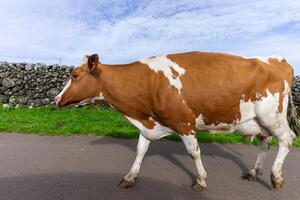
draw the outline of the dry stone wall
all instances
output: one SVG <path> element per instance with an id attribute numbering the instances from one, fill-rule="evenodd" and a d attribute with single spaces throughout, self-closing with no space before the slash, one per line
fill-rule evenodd
<path id="1" fill-rule="evenodd" d="M 59 93 L 66 83 L 68 79 L 70 70 L 73 67 L 71 66 L 47 65 L 38 63 L 36 64 L 24 63 L 14 63 L 0 62 L 0 102 L 3 104 L 17 105 L 38 106 L 51 104 L 53 102 L 53 98 Z"/>

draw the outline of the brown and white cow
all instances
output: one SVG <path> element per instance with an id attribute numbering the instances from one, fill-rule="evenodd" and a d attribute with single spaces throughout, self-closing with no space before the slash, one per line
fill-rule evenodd
<path id="1" fill-rule="evenodd" d="M 200 158 L 200 150 L 195 134 L 195 130 L 225 130 L 229 132 L 236 131 L 248 136 L 257 136 L 260 141 L 260 150 L 254 166 L 243 178 L 250 180 L 255 180 L 257 176 L 261 174 L 264 159 L 265 159 L 271 137 L 275 136 L 279 142 L 279 150 L 271 171 L 271 181 L 274 188 L 281 188 L 284 182 L 282 175 L 282 166 L 285 158 L 289 151 L 297 131 L 290 128 L 288 118 L 288 106 L 294 108 L 291 103 L 290 92 L 293 76 L 293 68 L 283 59 L 278 57 L 262 58 L 248 58 L 220 53 L 191 52 L 156 56 L 128 64 L 118 65 L 100 64 L 98 55 L 94 54 L 87 57 L 87 62 L 73 69 L 71 73 L 71 78 L 63 90 L 55 99 L 57 106 L 65 106 L 69 104 L 76 104 L 86 99 L 97 98 L 103 98 L 106 102 L 125 115 L 128 120 L 140 130 L 140 135 L 137 147 L 137 156 L 130 171 L 120 183 L 120 187 L 131 187 L 140 170 L 141 163 L 148 148 L 150 141 L 159 139 L 174 132 L 180 136 L 189 153 L 194 160 L 196 165 L 198 176 L 192 187 L 196 190 L 202 190 L 207 187 L 206 182 L 207 175 Z M 295 116 L 291 120 L 295 122 Z"/>

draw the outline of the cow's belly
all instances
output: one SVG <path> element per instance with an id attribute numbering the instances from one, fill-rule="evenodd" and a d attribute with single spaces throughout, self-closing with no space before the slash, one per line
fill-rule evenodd
<path id="1" fill-rule="evenodd" d="M 196 128 L 201 131 L 208 131 L 212 133 L 227 133 L 238 132 L 244 135 L 252 135 L 263 134 L 267 134 L 267 131 L 254 119 L 252 119 L 247 121 L 229 124 L 225 123 L 220 123 L 216 125 L 215 124 L 207 125 L 203 124 L 202 122 L 196 121 Z"/>
<path id="2" fill-rule="evenodd" d="M 172 134 L 172 130 L 170 128 L 163 126 L 156 122 L 155 123 L 155 127 L 154 125 L 153 129 L 149 129 L 146 127 L 140 122 L 139 121 L 129 117 L 126 117 L 130 122 L 140 130 L 140 134 L 141 134 L 147 139 L 152 141 L 157 140 L 168 135 L 170 135 Z"/>
<path id="3" fill-rule="evenodd" d="M 232 121 L 232 123 L 223 123 L 217 118 L 214 120 L 220 122 L 216 124 L 212 123 L 213 124 L 205 124 L 204 119 L 206 118 L 201 113 L 196 120 L 196 128 L 199 130 L 206 130 L 210 132 L 214 132 L 218 133 L 222 132 L 224 133 L 237 132 L 241 133 L 245 135 L 253 135 L 265 133 L 266 131 L 256 119 L 256 111 L 255 113 L 256 108 L 255 103 L 250 101 L 244 101 L 243 98 L 240 102 L 239 107 L 240 113 L 240 118 Z"/>
<path id="4" fill-rule="evenodd" d="M 243 134 L 244 135 L 253 135 L 262 134 L 267 136 L 268 134 L 268 132 L 254 119 L 252 120 L 251 120 L 240 123 L 235 124 L 233 128 L 234 130 L 235 131 Z"/>

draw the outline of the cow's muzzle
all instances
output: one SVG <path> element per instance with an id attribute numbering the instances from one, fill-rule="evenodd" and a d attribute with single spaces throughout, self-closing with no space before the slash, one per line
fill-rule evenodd
<path id="1" fill-rule="evenodd" d="M 54 99 L 54 101 L 57 107 L 58 105 L 59 107 L 59 104 L 62 98 L 60 97 L 62 96 L 56 96 Z"/>

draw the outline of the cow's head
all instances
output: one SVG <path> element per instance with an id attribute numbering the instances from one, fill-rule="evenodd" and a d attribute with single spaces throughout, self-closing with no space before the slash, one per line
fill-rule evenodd
<path id="1" fill-rule="evenodd" d="M 101 71 L 100 67 L 99 58 L 97 54 L 92 54 L 94 55 L 84 57 L 84 62 L 81 66 L 73 68 L 70 73 L 70 79 L 67 83 L 63 90 L 56 96 L 54 100 L 57 106 L 65 106 L 71 104 L 75 104 L 89 98 L 98 97 L 101 91 L 100 83 L 99 83 Z"/>

